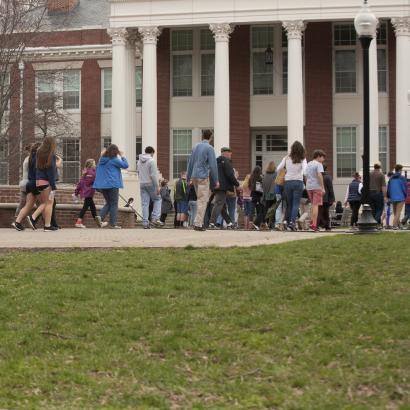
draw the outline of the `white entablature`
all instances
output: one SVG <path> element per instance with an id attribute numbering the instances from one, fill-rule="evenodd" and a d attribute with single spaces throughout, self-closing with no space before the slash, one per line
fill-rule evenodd
<path id="1" fill-rule="evenodd" d="M 111 14 L 110 27 L 160 26 L 205 25 L 224 22 L 235 23 L 257 23 L 292 20 L 321 21 L 353 19 L 362 3 L 360 0 L 229 0 L 111 0 Z M 410 0 L 370 0 L 370 5 L 372 10 L 378 18 L 406 17 L 410 15 Z"/>

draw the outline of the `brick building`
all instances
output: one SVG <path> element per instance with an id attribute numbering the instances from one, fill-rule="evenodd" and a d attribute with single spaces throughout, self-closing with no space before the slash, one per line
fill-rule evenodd
<path id="1" fill-rule="evenodd" d="M 361 3 L 356 0 L 334 1 L 268 0 L 174 0 L 49 0 L 49 29 L 26 49 L 23 88 L 23 109 L 25 113 L 34 112 L 42 97 L 50 93 L 61 94 L 63 107 L 75 121 L 74 136 L 59 139 L 64 159 L 63 182 L 71 183 L 77 180 L 82 163 L 89 157 L 98 157 L 102 147 L 113 141 L 125 151 L 131 163 L 129 175 L 132 181 L 137 155 L 145 145 L 157 146 L 158 166 L 164 176 L 172 178 L 185 168 L 192 146 L 200 139 L 201 129 L 214 128 L 216 149 L 228 144 L 232 148 L 234 165 L 243 177 L 255 165 L 264 165 L 272 159 L 279 161 L 294 140 L 303 140 L 310 155 L 315 148 L 323 148 L 328 154 L 328 165 L 340 197 L 353 172 L 361 169 L 363 123 L 362 116 L 362 74 L 361 49 L 352 23 Z M 404 0 L 372 0 L 371 6 L 379 21 L 379 29 L 370 51 L 371 73 L 371 161 L 381 160 L 385 171 L 398 162 L 410 167 L 410 108 L 408 98 L 410 87 L 410 4 Z M 0 147 L 0 184 L 18 183 L 19 163 L 7 155 L 13 144 L 12 137 L 7 146 Z M 24 141 L 33 141 L 37 135 L 29 116 L 24 115 L 22 125 L 12 128 L 17 135 L 23 129 Z M 15 95 L 10 104 L 10 116 L 19 115 L 20 99 Z"/>

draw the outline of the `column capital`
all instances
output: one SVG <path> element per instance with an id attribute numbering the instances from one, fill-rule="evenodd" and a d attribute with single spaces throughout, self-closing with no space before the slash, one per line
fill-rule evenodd
<path id="1" fill-rule="evenodd" d="M 161 34 L 161 30 L 156 26 L 150 26 L 148 27 L 139 27 L 138 30 L 139 34 L 141 35 L 143 44 L 156 44 L 159 36 Z"/>
<path id="2" fill-rule="evenodd" d="M 215 24 L 210 24 L 209 29 L 213 32 L 215 40 L 216 41 L 229 41 L 230 34 L 234 31 L 234 29 L 232 25 L 228 23 L 219 23 Z"/>
<path id="3" fill-rule="evenodd" d="M 398 17 L 396 18 L 392 18 L 391 22 L 394 27 L 395 32 L 396 36 L 410 36 L 410 17 Z"/>
<path id="4" fill-rule="evenodd" d="M 111 38 L 112 45 L 126 45 L 126 44 L 128 40 L 128 36 L 129 34 L 126 28 L 111 28 L 106 31 Z"/>
<path id="5" fill-rule="evenodd" d="M 301 20 L 290 20 L 288 21 L 283 21 L 282 24 L 283 28 L 286 30 L 288 39 L 296 39 L 301 40 L 306 26 L 305 22 Z"/>

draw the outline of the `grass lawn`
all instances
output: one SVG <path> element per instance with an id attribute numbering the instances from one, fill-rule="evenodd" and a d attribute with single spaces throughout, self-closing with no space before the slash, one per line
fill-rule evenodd
<path id="1" fill-rule="evenodd" d="M 206 249 L 134 250 L 4 253 L 0 255 L 0 409 L 174 409 L 183 408 L 222 409 L 410 409 L 410 235 L 401 233 L 370 236 L 342 236 L 246 249 Z"/>

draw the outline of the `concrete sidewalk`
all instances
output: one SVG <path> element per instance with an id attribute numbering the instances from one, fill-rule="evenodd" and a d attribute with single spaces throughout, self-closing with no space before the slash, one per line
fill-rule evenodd
<path id="1" fill-rule="evenodd" d="M 26 229 L 25 231 L 19 232 L 12 229 L 0 229 L 0 249 L 23 249 L 52 248 L 56 249 L 71 248 L 109 248 L 132 247 L 184 247 L 190 245 L 197 247 L 231 247 L 236 246 L 245 247 L 274 244 L 297 240 L 312 239 L 332 236 L 337 233 L 283 232 L 253 231 L 209 230 L 205 232 L 199 232 L 191 230 L 171 229 L 153 229 L 149 230 L 135 229 L 112 230 L 108 229 L 64 229 L 57 232 L 46 232 L 42 230 L 34 231 Z"/>

